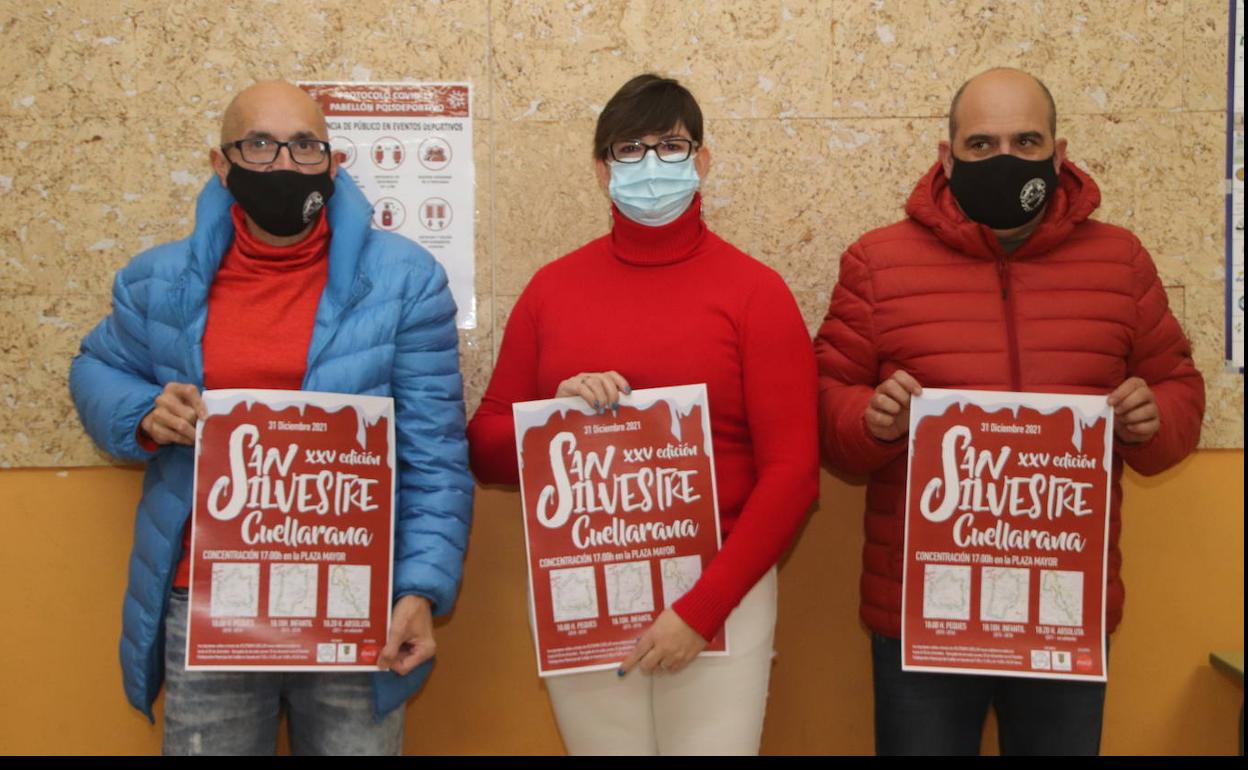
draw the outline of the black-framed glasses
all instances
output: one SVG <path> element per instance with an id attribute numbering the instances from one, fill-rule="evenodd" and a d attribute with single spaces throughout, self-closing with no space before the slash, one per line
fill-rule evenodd
<path id="1" fill-rule="evenodd" d="M 283 147 L 287 148 L 289 154 L 294 163 L 302 165 L 314 165 L 324 162 L 330 155 L 331 146 L 329 142 L 315 139 L 296 139 L 289 141 L 281 141 L 269 138 L 256 137 L 239 140 L 222 145 L 222 150 L 232 147 L 237 149 L 243 161 L 255 164 L 268 164 L 276 161 Z"/>
<path id="2" fill-rule="evenodd" d="M 655 144 L 648 144 L 635 140 L 623 140 L 611 143 L 609 147 L 611 158 L 618 163 L 637 163 L 643 160 L 647 152 L 654 150 L 657 157 L 660 161 L 670 163 L 678 163 L 687 160 L 695 149 L 695 143 L 690 139 L 680 137 L 664 138 Z"/>

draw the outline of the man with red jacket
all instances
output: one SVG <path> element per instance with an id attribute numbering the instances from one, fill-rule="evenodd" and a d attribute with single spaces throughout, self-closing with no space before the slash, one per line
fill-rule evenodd
<path id="1" fill-rule="evenodd" d="M 905 491 L 910 398 L 926 387 L 1107 395 L 1115 414 L 1105 633 L 1112 632 L 1123 616 L 1120 536 L 1123 462 L 1146 476 L 1166 470 L 1196 448 L 1204 406 L 1204 385 L 1148 253 L 1131 232 L 1089 218 L 1100 202 L 1099 188 L 1085 172 L 1066 159 L 1066 139 L 1056 139 L 1056 111 L 1050 92 L 1034 77 L 1013 69 L 992 69 L 971 79 L 957 93 L 950 108 L 949 139 L 939 144 L 939 160 L 922 178 L 906 203 L 907 220 L 865 234 L 844 253 L 830 308 L 815 340 L 820 376 L 820 413 L 823 455 L 837 469 L 868 475 L 860 616 L 873 633 L 876 748 L 879 754 L 977 754 L 988 707 L 997 710 L 1002 754 L 1096 754 L 1099 750 L 1105 688 L 1103 683 L 1009 677 L 902 672 L 900 641 Z"/>

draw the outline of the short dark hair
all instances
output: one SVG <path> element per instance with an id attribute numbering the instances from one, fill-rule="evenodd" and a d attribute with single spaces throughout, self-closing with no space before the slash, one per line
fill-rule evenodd
<path id="1" fill-rule="evenodd" d="M 956 92 L 951 103 L 948 116 L 948 128 L 950 142 L 954 139 L 957 130 L 956 111 L 961 98 L 965 90 L 971 82 L 980 76 L 994 70 L 990 69 L 978 74 L 964 82 Z M 1040 79 L 1029 73 L 1023 73 L 1030 77 L 1041 89 L 1047 101 L 1049 110 L 1049 126 L 1052 138 L 1056 138 L 1057 114 L 1055 100 L 1046 85 Z M 1011 68 L 992 68 L 996 69 L 1013 69 Z"/>
<path id="2" fill-rule="evenodd" d="M 612 143 L 624 139 L 634 139 L 645 134 L 663 132 L 682 124 L 694 142 L 701 146 L 703 135 L 703 120 L 701 111 L 692 94 L 676 80 L 648 73 L 633 77 L 613 95 L 599 115 L 594 136 L 594 156 L 600 160 L 609 158 L 609 148 Z"/>

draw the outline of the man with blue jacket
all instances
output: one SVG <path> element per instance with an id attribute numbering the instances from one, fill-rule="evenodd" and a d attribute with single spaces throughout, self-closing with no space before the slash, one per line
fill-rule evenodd
<path id="1" fill-rule="evenodd" d="M 458 589 L 472 506 L 453 300 L 443 270 L 425 250 L 400 236 L 371 228 L 371 206 L 345 173 L 340 176 L 323 115 L 311 97 L 287 82 L 260 82 L 238 94 L 224 113 L 220 146 L 210 152 L 215 174 L 199 196 L 192 236 L 147 250 L 117 273 L 111 313 L 86 337 L 69 373 L 71 391 L 84 426 L 99 446 L 120 459 L 148 463 L 135 525 L 120 651 L 126 695 L 147 716 L 164 680 L 164 753 L 272 754 L 282 712 L 287 714 L 292 751 L 297 754 L 397 754 L 402 750 L 403 704 L 422 685 L 434 654 L 433 617 L 449 612 Z M 397 447 L 394 601 L 390 631 L 375 673 L 185 672 L 189 535 L 196 423 L 204 414 L 200 389 L 225 387 L 297 389 L 394 397 Z"/>

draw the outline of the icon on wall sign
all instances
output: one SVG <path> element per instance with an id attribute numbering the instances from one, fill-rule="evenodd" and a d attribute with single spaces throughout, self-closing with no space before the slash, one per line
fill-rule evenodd
<path id="1" fill-rule="evenodd" d="M 434 232 L 444 230 L 449 226 L 452 220 L 452 210 L 450 204 L 442 198 L 428 198 L 420 204 L 420 222 L 426 229 Z"/>
<path id="2" fill-rule="evenodd" d="M 371 158 L 375 166 L 383 170 L 393 170 L 401 166 L 405 158 L 405 148 L 400 140 L 390 137 L 382 137 L 374 142 L 371 148 Z"/>
<path id="3" fill-rule="evenodd" d="M 344 168 L 350 168 L 356 160 L 357 154 L 356 147 L 354 143 L 351 139 L 340 136 L 331 136 L 330 140 L 332 152 L 341 152 L 345 156 L 340 165 Z"/>
<path id="4" fill-rule="evenodd" d="M 444 169 L 450 164 L 452 157 L 452 151 L 448 142 L 440 137 L 430 137 L 421 143 L 418 149 L 418 161 L 427 169 L 431 171 L 439 171 Z"/>
<path id="5" fill-rule="evenodd" d="M 380 229 L 391 231 L 399 229 L 404 223 L 406 216 L 405 208 L 400 201 L 394 198 L 386 197 L 376 201 L 373 208 L 373 224 Z"/>

